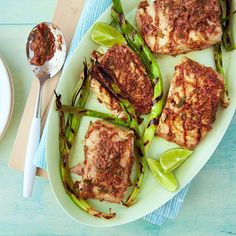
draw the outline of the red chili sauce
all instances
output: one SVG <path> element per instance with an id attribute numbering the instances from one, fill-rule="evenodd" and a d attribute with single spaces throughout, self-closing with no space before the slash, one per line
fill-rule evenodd
<path id="1" fill-rule="evenodd" d="M 44 23 L 40 23 L 35 29 L 32 33 L 31 36 L 31 42 L 30 49 L 34 52 L 34 56 L 33 57 L 30 61 L 31 64 L 38 66 L 42 66 L 45 62 L 50 60 L 54 55 L 56 50 L 55 43 L 55 38 L 49 27 Z"/>

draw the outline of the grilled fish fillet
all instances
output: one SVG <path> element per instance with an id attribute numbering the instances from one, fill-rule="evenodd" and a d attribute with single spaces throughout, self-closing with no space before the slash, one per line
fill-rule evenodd
<path id="1" fill-rule="evenodd" d="M 116 45 L 108 50 L 109 51 L 98 59 L 99 63 L 104 67 L 115 80 L 122 92 L 123 97 L 129 100 L 129 102 L 133 105 L 135 109 L 138 114 L 146 114 L 150 112 L 152 104 L 153 89 L 150 81 L 144 67 L 141 62 L 137 56 L 128 46 L 124 45 Z M 112 111 L 119 116 L 123 116 L 121 109 L 119 105 L 115 99 L 111 97 L 109 93 L 105 90 L 95 78 L 99 77 L 105 82 L 105 81 L 94 65 L 93 72 L 93 78 L 91 84 L 92 89 L 97 95 L 99 100 L 107 106 Z"/>
<path id="2" fill-rule="evenodd" d="M 191 51 L 207 48 L 221 41 L 222 31 L 220 21 L 220 8 L 217 0 L 155 0 L 153 4 L 149 6 L 148 1 L 145 0 L 140 3 L 137 13 L 137 24 L 149 48 L 154 52 L 162 54 L 170 54 L 174 55 Z"/>
<path id="3" fill-rule="evenodd" d="M 211 130 L 211 124 L 214 122 L 218 106 L 223 96 L 224 90 L 224 82 L 222 76 L 209 67 L 206 67 L 198 63 L 187 58 L 185 58 L 179 65 L 175 67 L 175 73 L 170 88 L 166 104 L 163 110 L 157 130 L 157 134 L 169 141 L 174 142 L 185 148 L 191 149 L 195 148 L 200 141 L 206 134 L 206 132 Z"/>
<path id="4" fill-rule="evenodd" d="M 78 185 L 80 196 L 85 199 L 94 199 L 103 200 L 114 203 L 120 203 L 122 200 L 127 189 L 130 184 L 130 176 L 134 158 L 133 157 L 133 148 L 134 142 L 133 133 L 129 131 L 126 131 L 118 127 L 107 122 L 101 121 L 100 120 L 91 124 L 86 135 L 84 150 L 85 158 L 84 163 L 78 165 L 72 169 L 72 172 L 82 175 L 82 180 Z"/>

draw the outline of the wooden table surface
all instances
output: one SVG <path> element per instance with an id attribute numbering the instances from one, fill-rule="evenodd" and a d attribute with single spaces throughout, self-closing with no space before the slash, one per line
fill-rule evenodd
<path id="1" fill-rule="evenodd" d="M 211 235 L 215 236 L 220 235 L 236 235 L 236 115 L 233 120 L 223 140 L 208 163 L 193 181 L 185 202 L 176 220 L 170 220 L 160 227 L 151 224 L 141 219 L 135 222 L 122 226 L 106 229 L 99 229 L 86 227 L 77 223 L 65 214 L 56 201 L 53 195 L 47 180 L 37 178 L 35 184 L 33 197 L 27 200 L 22 198 L 22 186 L 23 174 L 7 167 L 12 147 L 23 110 L 33 77 L 32 73 L 27 65 L 25 54 L 25 43 L 29 32 L 34 24 L 43 21 L 50 21 L 52 17 L 56 4 L 56 0 L 0 0 L 0 53 L 7 63 L 11 71 L 14 83 L 15 97 L 14 113 L 8 130 L 0 145 L 0 235 L 83 235 L 81 236 L 114 235 L 130 236 L 135 235 L 182 235 Z"/>

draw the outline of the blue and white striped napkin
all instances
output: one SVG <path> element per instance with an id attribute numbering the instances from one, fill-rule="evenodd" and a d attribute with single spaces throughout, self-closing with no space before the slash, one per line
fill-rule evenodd
<path id="1" fill-rule="evenodd" d="M 76 30 L 73 38 L 66 62 L 68 62 L 68 60 L 77 46 L 80 40 L 89 28 L 96 20 L 111 4 L 111 0 L 86 0 L 85 5 L 83 10 Z M 181 207 L 183 202 L 189 186 L 187 186 L 179 193 L 175 197 L 169 201 L 164 205 L 150 214 L 143 218 L 147 220 L 152 223 L 157 225 L 161 225 L 168 219 L 174 219 L 177 215 Z M 46 150 L 45 148 L 46 144 L 46 140 L 47 126 L 48 122 L 47 121 L 41 138 L 41 139 L 36 156 L 35 161 L 36 166 L 46 170 L 47 169 L 46 156 Z"/>

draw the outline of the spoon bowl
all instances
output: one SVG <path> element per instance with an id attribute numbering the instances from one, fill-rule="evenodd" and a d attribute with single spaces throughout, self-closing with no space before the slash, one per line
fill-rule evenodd
<path id="1" fill-rule="evenodd" d="M 28 37 L 28 39 L 26 45 L 26 51 L 27 59 L 34 73 L 38 78 L 45 77 L 50 78 L 57 74 L 63 65 L 66 57 L 66 44 L 65 39 L 62 32 L 61 31 L 55 24 L 47 22 L 45 24 L 45 22 L 37 25 L 32 29 Z M 34 52 L 31 48 L 31 46 L 33 42 L 35 32 L 38 28 L 38 26 L 44 24 L 50 29 L 50 30 L 54 37 L 55 41 L 55 51 L 53 57 L 42 65 L 36 65 L 31 63 L 31 59 L 32 60 L 34 56 Z"/>

